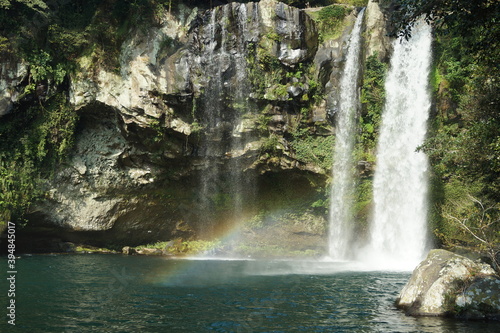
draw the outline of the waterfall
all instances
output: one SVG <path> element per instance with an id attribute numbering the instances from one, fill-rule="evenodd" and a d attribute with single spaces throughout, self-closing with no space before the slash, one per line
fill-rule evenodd
<path id="1" fill-rule="evenodd" d="M 253 105 L 249 100 L 248 93 L 251 89 L 247 73 L 247 42 L 252 40 L 249 32 L 249 28 L 252 18 L 256 14 L 252 12 L 249 14 L 253 16 L 249 19 L 246 4 L 240 4 L 232 3 L 233 10 L 236 14 L 237 30 L 237 42 L 235 47 L 237 52 L 232 54 L 232 58 L 234 69 L 234 78 L 229 87 L 229 95 L 232 96 L 234 112 L 236 113 L 234 124 L 231 136 L 231 144 L 230 148 L 232 152 L 238 152 L 243 150 L 249 138 L 245 136 L 241 123 L 241 112 L 255 112 Z M 245 164 L 241 157 L 236 159 L 234 155 L 230 165 L 230 182 L 232 186 L 231 196 L 233 200 L 233 213 L 232 219 L 237 222 L 241 222 L 244 217 L 244 204 L 253 200 L 255 196 L 255 178 L 248 175 L 243 175 L 245 168 Z"/>
<path id="2" fill-rule="evenodd" d="M 222 62 L 227 58 L 227 54 L 224 49 L 223 45 L 219 44 L 217 38 L 217 10 L 212 10 L 209 23 L 207 27 L 208 36 L 204 37 L 208 40 L 202 59 L 207 59 L 205 71 L 210 74 L 205 90 L 204 106 L 202 104 L 202 117 L 201 121 L 207 140 L 201 148 L 201 153 L 205 167 L 204 171 L 200 179 L 201 186 L 200 197 L 200 203 L 201 209 L 208 212 L 212 211 L 213 202 L 221 199 L 216 197 L 220 191 L 219 187 L 220 181 L 219 166 L 218 157 L 222 154 L 219 142 L 222 140 L 224 123 L 221 115 L 223 92 L 223 83 L 221 77 Z M 202 234 L 208 234 L 213 233 L 214 222 L 212 216 L 206 215 L 204 217 Z"/>
<path id="3" fill-rule="evenodd" d="M 352 216 L 351 202 L 353 202 L 354 177 L 353 172 L 353 151 L 355 140 L 357 111 L 359 104 L 358 79 L 359 75 L 359 65 L 361 46 L 361 27 L 364 12 L 364 8 L 358 15 L 352 31 L 348 46 L 345 65 L 340 84 L 339 110 L 337 115 L 336 132 L 336 142 L 334 151 L 333 179 L 330 200 L 330 213 L 329 256 L 334 259 L 346 259 L 350 256 L 349 246 L 352 242 Z"/>
<path id="4" fill-rule="evenodd" d="M 217 232 L 213 227 L 227 223 L 237 223 L 242 217 L 244 204 L 252 200 L 254 179 L 249 175 L 242 174 L 245 167 L 243 159 L 240 155 L 249 139 L 241 128 L 241 114 L 252 112 L 253 107 L 248 100 L 249 83 L 246 70 L 247 62 L 247 44 L 253 37 L 249 31 L 254 27 L 249 23 L 246 4 L 233 3 L 212 9 L 206 26 L 201 37 L 204 45 L 198 61 L 204 65 L 205 78 L 203 102 L 198 112 L 205 135 L 205 139 L 200 148 L 203 168 L 200 178 L 199 206 L 202 212 L 201 234 L 212 235 Z M 256 6 L 250 5 L 251 10 Z M 255 14 L 252 10 L 251 15 Z"/>
<path id="5" fill-rule="evenodd" d="M 425 255 L 427 238 L 427 199 L 428 185 L 427 174 L 428 162 L 425 153 L 415 151 L 423 142 L 426 134 L 427 122 L 431 102 L 428 87 L 428 78 L 431 61 L 431 28 L 421 21 L 412 31 L 412 37 L 408 40 L 397 40 L 393 42 L 394 51 L 385 84 L 386 100 L 381 126 L 377 150 L 377 163 L 373 186 L 374 204 L 373 219 L 371 225 L 371 240 L 364 257 L 372 263 L 380 263 L 379 268 L 413 269 Z"/>

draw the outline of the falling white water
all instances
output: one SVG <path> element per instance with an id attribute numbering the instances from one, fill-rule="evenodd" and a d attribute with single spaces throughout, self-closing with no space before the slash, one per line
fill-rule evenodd
<path id="1" fill-rule="evenodd" d="M 359 64 L 361 45 L 361 27 L 364 12 L 364 8 L 358 16 L 350 37 L 343 74 L 340 84 L 340 100 L 336 126 L 336 141 L 334 153 L 333 180 L 330 201 L 330 224 L 329 247 L 329 256 L 333 259 L 347 259 L 349 255 L 349 247 L 352 237 L 352 220 L 351 205 L 354 185 L 353 166 L 353 160 L 352 156 L 355 138 L 357 112 L 359 104 L 358 79 L 359 73 Z"/>
<path id="2" fill-rule="evenodd" d="M 202 155 L 204 156 L 205 170 L 200 179 L 201 188 L 200 205 L 203 209 L 208 211 L 211 206 L 212 196 L 219 192 L 219 166 L 217 162 L 217 156 L 220 155 L 219 146 L 216 142 L 220 141 L 222 134 L 222 120 L 220 112 L 223 89 L 223 84 L 221 78 L 221 64 L 227 54 L 222 46 L 218 44 L 217 38 L 217 10 L 212 10 L 209 23 L 207 27 L 208 35 L 208 43 L 206 47 L 204 57 L 208 60 L 205 70 L 212 75 L 207 79 L 207 85 L 206 90 L 209 92 L 204 99 L 202 123 L 206 126 L 207 137 L 208 139 L 205 145 L 202 149 Z M 202 232 L 207 233 L 213 231 L 213 222 L 208 215 L 206 217 L 207 221 L 202 224 L 203 228 Z"/>
<path id="3" fill-rule="evenodd" d="M 231 3 L 211 10 L 209 19 L 199 38 L 204 46 L 200 51 L 199 63 L 203 64 L 203 70 L 206 74 L 203 99 L 197 114 L 204 129 L 205 139 L 200 146 L 200 154 L 203 158 L 204 169 L 200 176 L 199 206 L 203 213 L 201 234 L 211 235 L 220 216 L 215 216 L 218 206 L 225 206 L 224 218 L 237 221 L 242 219 L 245 204 L 250 204 L 254 196 L 254 181 L 252 172 L 243 173 L 245 166 L 243 159 L 237 154 L 243 150 L 247 141 L 253 141 L 247 133 L 242 134 L 240 127 L 242 113 L 252 112 L 253 104 L 248 101 L 249 82 L 247 74 L 247 44 L 253 42 L 255 26 L 258 22 L 247 13 L 250 8 L 250 15 L 256 15 L 254 4 Z"/>
<path id="4" fill-rule="evenodd" d="M 431 61 L 431 28 L 423 22 L 413 27 L 412 36 L 409 40 L 396 40 L 393 45 L 394 51 L 385 84 L 386 98 L 377 151 L 377 164 L 374 179 L 374 211 L 371 229 L 371 241 L 363 258 L 383 269 L 413 269 L 425 255 L 427 243 L 427 201 L 428 183 L 427 174 L 428 162 L 425 153 L 415 151 L 423 142 L 426 136 L 427 122 L 431 101 L 428 89 L 428 78 Z"/>
<path id="5" fill-rule="evenodd" d="M 246 112 L 252 111 L 253 107 L 249 100 L 248 93 L 251 89 L 247 71 L 247 43 L 252 40 L 249 30 L 256 14 L 253 11 L 249 20 L 247 5 L 243 4 L 232 3 L 226 7 L 233 6 L 233 10 L 236 14 L 236 20 L 238 29 L 236 48 L 237 52 L 231 55 L 234 66 L 235 73 L 233 82 L 229 88 L 229 93 L 232 97 L 235 104 L 245 108 Z M 256 196 L 255 179 L 248 173 L 244 176 L 245 165 L 242 159 L 234 158 L 229 167 L 230 181 L 232 185 L 233 211 L 233 218 L 236 223 L 243 221 L 244 215 L 244 203 L 250 203 Z M 231 136 L 231 143 L 230 148 L 232 152 L 243 151 L 246 141 L 250 139 L 241 132 L 241 118 L 239 114 L 235 119 L 233 129 Z M 255 8 L 252 3 L 250 8 Z M 228 39 L 224 34 L 223 39 Z M 237 114 L 242 111 L 234 111 Z"/>

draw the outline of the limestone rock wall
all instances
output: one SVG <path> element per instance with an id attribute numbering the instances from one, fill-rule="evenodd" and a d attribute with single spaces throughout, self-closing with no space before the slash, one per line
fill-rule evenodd
<path id="1" fill-rule="evenodd" d="M 28 73 L 28 68 L 27 64 L 17 59 L 3 59 L 5 60 L 0 62 L 0 117 L 11 112 L 14 103 L 18 101 L 22 95 L 24 90 L 23 88 L 22 82 L 27 79 Z"/>
<path id="2" fill-rule="evenodd" d="M 387 34 L 386 26 L 387 22 L 386 14 L 378 1 L 370 0 L 366 8 L 366 18 L 365 22 L 366 26 L 365 34 L 366 38 L 366 50 L 365 54 L 367 57 L 376 54 L 378 55 L 379 60 L 388 62 L 391 51 L 391 41 Z"/>
<path id="3" fill-rule="evenodd" d="M 333 134 L 333 120 L 327 116 L 335 104 L 335 89 L 341 73 L 345 48 L 357 11 L 354 7 L 345 21 L 345 29 L 338 39 L 320 42 L 315 23 L 306 12 L 272 0 L 258 2 L 241 4 L 235 2 L 206 11 L 182 6 L 175 16 L 166 13 L 160 25 L 132 30 L 121 48 L 119 68 L 112 70 L 100 65 L 92 54 L 77 59 L 79 70 L 70 75 L 68 92 L 69 100 L 80 115 L 75 146 L 69 160 L 45 184 L 48 198 L 33 207 L 28 217 L 33 228 L 55 226 L 73 234 L 80 233 L 85 241 L 131 245 L 179 236 L 189 237 L 199 233 L 201 218 L 205 213 L 197 208 L 201 179 L 209 167 L 216 165 L 225 171 L 231 165 L 238 165 L 246 174 L 287 173 L 299 178 L 313 177 L 318 182 L 325 182 L 329 170 L 296 159 L 285 138 L 303 117 L 301 113 L 310 90 L 309 81 L 315 80 L 326 98 L 314 106 L 307 120 L 310 131 L 325 135 Z M 26 64 L 10 61 L 2 65 L 0 73 L 0 116 L 11 111 L 21 93 L 29 68 Z M 295 73 L 304 65 L 315 69 L 298 77 L 279 77 L 256 90 L 257 79 L 251 78 L 247 66 L 253 57 L 255 67 L 267 61 Z M 372 15 L 377 24 L 369 24 L 370 50 L 380 50 L 384 42 L 375 42 L 383 36 L 378 31 L 382 17 L 372 3 Z M 276 157 L 262 154 L 262 147 L 271 138 L 277 138 Z M 220 151 L 212 152 L 213 162 L 208 163 L 206 146 L 209 141 L 226 143 Z M 307 198 L 317 190 L 312 186 L 296 192 Z M 207 113 L 206 109 L 216 104 L 218 110 L 216 115 Z"/>

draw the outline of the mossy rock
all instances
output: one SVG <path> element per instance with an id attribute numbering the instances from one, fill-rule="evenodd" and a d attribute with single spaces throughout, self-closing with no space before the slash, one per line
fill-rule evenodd
<path id="1" fill-rule="evenodd" d="M 499 313 L 499 302 L 498 298 L 500 285 L 493 269 L 488 265 L 479 261 L 473 261 L 467 258 L 445 250 L 431 250 L 427 257 L 414 271 L 409 281 L 400 294 L 396 302 L 397 306 L 405 310 L 407 314 L 415 316 L 459 316 L 463 313 L 468 313 L 464 310 L 470 309 L 469 315 L 485 318 L 489 316 L 493 317 Z"/>

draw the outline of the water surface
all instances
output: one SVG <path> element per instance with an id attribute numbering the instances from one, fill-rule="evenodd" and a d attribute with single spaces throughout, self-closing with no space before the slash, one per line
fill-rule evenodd
<path id="1" fill-rule="evenodd" d="M 57 255 L 53 256 L 25 256 L 19 259 L 16 286 L 16 324 L 15 329 L 2 320 L 0 324 L 0 332 L 304 332 L 500 332 L 500 323 L 465 322 L 433 318 L 408 318 L 392 304 L 410 275 L 406 272 L 385 272 L 351 271 L 360 268 L 348 263 L 221 260 L 174 260 L 166 258 L 112 255 Z M 5 305 L 7 301 L 6 292 L 1 291 L 0 300 Z M 0 264 L 6 268 L 6 259 L 2 258 Z M 2 281 L 1 288 L 6 291 L 8 286 Z"/>

